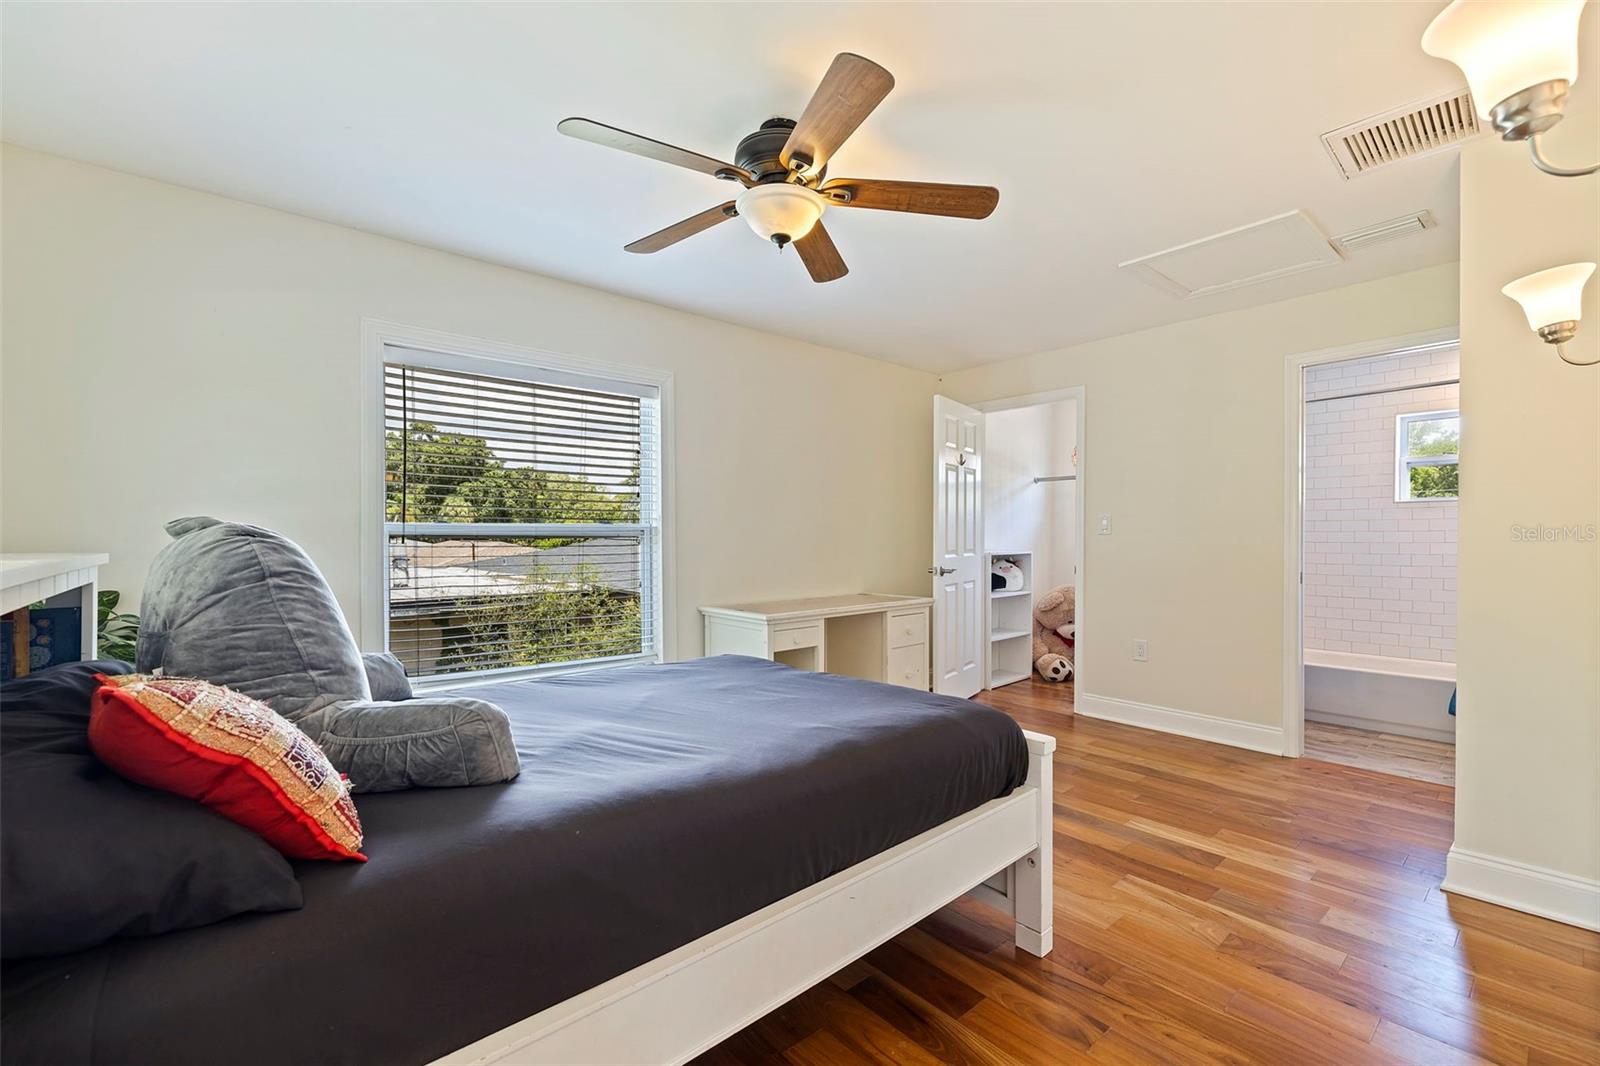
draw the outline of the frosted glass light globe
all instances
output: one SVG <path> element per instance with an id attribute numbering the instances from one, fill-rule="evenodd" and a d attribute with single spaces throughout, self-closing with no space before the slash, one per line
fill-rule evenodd
<path id="1" fill-rule="evenodd" d="M 1503 287 L 1502 293 L 1521 304 L 1531 328 L 1537 331 L 1561 322 L 1575 322 L 1581 319 L 1582 294 L 1588 279 L 1596 269 L 1596 264 L 1587 262 L 1562 265 L 1534 273 L 1515 280 Z"/>
<path id="2" fill-rule="evenodd" d="M 1427 54 L 1454 62 L 1466 76 L 1479 116 L 1488 119 L 1494 106 L 1525 89 L 1550 81 L 1575 82 L 1578 76 L 1578 28 L 1585 0 L 1453 0 L 1429 25 L 1422 38 L 1422 48 Z"/>
<path id="3" fill-rule="evenodd" d="M 799 240 L 809 232 L 820 218 L 827 204 L 826 198 L 801 185 L 777 182 L 752 186 L 739 195 L 736 201 L 737 210 L 756 234 L 766 240 L 773 240 L 780 245 Z"/>

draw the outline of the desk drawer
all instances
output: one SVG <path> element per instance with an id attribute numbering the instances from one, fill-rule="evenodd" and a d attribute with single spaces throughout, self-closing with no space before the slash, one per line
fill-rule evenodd
<path id="1" fill-rule="evenodd" d="M 772 627 L 769 637 L 771 652 L 777 652 L 805 648 L 819 647 L 822 639 L 822 627 L 819 621 L 786 626 L 782 628 Z"/>
<path id="2" fill-rule="evenodd" d="M 887 675 L 885 679 L 888 683 L 917 689 L 923 691 L 928 691 L 928 647 L 925 642 L 913 645 L 890 649 L 887 659 Z"/>
<path id="3" fill-rule="evenodd" d="M 892 649 L 927 643 L 927 611 L 917 611 L 908 613 L 888 615 L 888 646 Z"/>

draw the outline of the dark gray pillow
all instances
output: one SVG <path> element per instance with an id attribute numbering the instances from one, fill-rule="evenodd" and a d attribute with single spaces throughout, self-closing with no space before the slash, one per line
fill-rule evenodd
<path id="1" fill-rule="evenodd" d="M 481 785 L 510 780 L 518 775 L 519 763 L 506 713 L 494 704 L 468 697 L 421 697 L 398 702 L 352 701 L 339 704 L 321 713 L 318 742 L 332 763 L 350 778 L 352 792 L 381 792 L 417 787 L 455 787 Z"/>
<path id="2" fill-rule="evenodd" d="M 74 755 L 91 755 L 87 732 L 92 693 L 100 686 L 96 675 L 120 676 L 133 672 L 130 664 L 115 659 L 60 664 L 23 677 L 5 681 L 0 687 L 0 713 L 3 717 L 4 745 L 0 753 L 9 754 L 25 750 Z"/>
<path id="3" fill-rule="evenodd" d="M 314 563 L 298 545 L 274 531 L 201 516 L 175 520 L 165 527 L 173 539 L 152 561 L 141 601 L 142 618 L 136 656 L 139 671 L 198 678 L 228 687 L 260 700 L 293 723 L 338 700 L 370 698 L 366 672 L 356 643 L 328 585 Z"/>
<path id="4" fill-rule="evenodd" d="M 240 913 L 299 909 L 302 891 L 286 859 L 259 836 L 188 799 L 129 783 L 98 762 L 88 750 L 87 727 L 95 673 L 122 674 L 132 669 L 126 663 L 104 661 L 61 665 L 0 685 L 0 932 L 0 953 L 7 959 L 76 951 L 121 935 L 153 934 L 212 923 Z"/>
<path id="5" fill-rule="evenodd" d="M 372 701 L 403 701 L 413 698 L 413 692 L 403 664 L 391 652 L 362 653 Z"/>

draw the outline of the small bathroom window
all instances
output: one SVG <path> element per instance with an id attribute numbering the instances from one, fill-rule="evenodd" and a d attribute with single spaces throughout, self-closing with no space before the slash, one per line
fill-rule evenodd
<path id="1" fill-rule="evenodd" d="M 1402 502 L 1457 499 L 1459 494 L 1459 451 L 1460 419 L 1458 410 L 1404 413 L 1397 418 L 1396 500 Z"/>

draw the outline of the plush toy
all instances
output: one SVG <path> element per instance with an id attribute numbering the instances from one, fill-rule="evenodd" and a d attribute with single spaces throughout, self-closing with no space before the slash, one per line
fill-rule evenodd
<path id="1" fill-rule="evenodd" d="M 1075 589 L 1071 586 L 1059 586 L 1048 591 L 1036 601 L 1033 612 L 1034 626 L 1032 649 L 1035 668 L 1044 679 L 1057 682 L 1069 680 L 1073 675 L 1074 667 L 1073 659 L 1075 640 Z"/>
<path id="2" fill-rule="evenodd" d="M 1020 568 L 1011 559 L 997 558 L 991 561 L 991 591 L 1021 590 L 1025 583 L 1025 578 Z"/>

